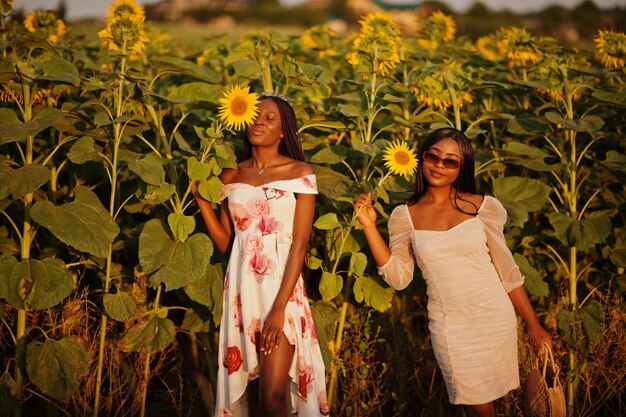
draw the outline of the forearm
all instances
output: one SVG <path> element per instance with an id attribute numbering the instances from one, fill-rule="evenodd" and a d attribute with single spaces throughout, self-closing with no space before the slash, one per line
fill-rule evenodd
<path id="1" fill-rule="evenodd" d="M 200 197 L 196 197 L 196 200 L 207 229 L 207 232 L 217 248 L 222 254 L 226 253 L 230 244 L 230 234 L 219 220 L 212 207 L 210 202 Z"/>
<path id="2" fill-rule="evenodd" d="M 510 291 L 508 294 L 511 301 L 517 311 L 527 324 L 530 327 L 536 327 L 540 325 L 539 321 L 536 315 L 525 290 L 524 286 L 522 285 Z"/>
<path id="3" fill-rule="evenodd" d="M 389 248 L 384 240 L 378 231 L 375 224 L 372 224 L 365 227 L 363 231 L 377 266 L 382 266 L 386 264 L 389 260 L 391 256 L 391 252 Z"/>
<path id="4" fill-rule="evenodd" d="M 293 243 L 283 272 L 281 284 L 273 305 L 273 308 L 284 311 L 301 274 L 307 248 L 307 244 L 297 243 Z"/>

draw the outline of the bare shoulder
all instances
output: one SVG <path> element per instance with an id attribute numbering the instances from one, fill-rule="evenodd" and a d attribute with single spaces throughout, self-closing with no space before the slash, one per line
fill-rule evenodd
<path id="1" fill-rule="evenodd" d="M 288 172 L 290 174 L 288 176 L 292 178 L 298 178 L 304 176 L 309 175 L 314 173 L 313 167 L 307 163 L 303 161 L 299 161 L 294 159 L 290 159 L 284 166 L 285 172 Z"/>
<path id="2" fill-rule="evenodd" d="M 223 170 L 219 177 L 222 183 L 224 184 L 228 184 L 234 181 L 237 175 L 238 171 L 238 169 L 233 169 L 229 168 Z"/>
<path id="3" fill-rule="evenodd" d="M 481 206 L 483 202 L 486 197 L 482 194 L 460 193 L 457 202 L 461 209 L 467 209 L 471 211 L 476 210 Z"/>

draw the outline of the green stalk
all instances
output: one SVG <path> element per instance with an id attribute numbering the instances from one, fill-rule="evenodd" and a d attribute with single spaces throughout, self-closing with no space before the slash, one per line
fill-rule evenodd
<path id="1" fill-rule="evenodd" d="M 146 353 L 146 359 L 144 365 L 144 382 L 145 380 L 144 389 L 142 395 L 142 401 L 140 417 L 146 417 L 146 404 L 148 387 L 148 383 L 150 376 L 150 361 L 151 357 L 150 353 Z M 160 297 L 164 283 L 160 283 L 158 287 L 156 296 L 153 305 L 153 310 L 156 314 L 159 305 Z"/>
<path id="2" fill-rule="evenodd" d="M 262 80 L 264 91 L 269 92 L 274 92 L 273 87 L 273 83 L 271 75 L 271 71 L 269 61 L 266 57 L 260 59 L 260 63 L 262 67 Z"/>
<path id="3" fill-rule="evenodd" d="M 26 346 L 26 339 L 25 341 L 27 318 L 27 313 L 26 309 L 18 309 L 18 313 L 16 333 L 16 375 L 17 396 L 20 400 L 23 399 L 24 375 L 21 370 L 25 368 Z M 30 252 L 32 241 L 32 229 L 30 213 L 33 197 L 33 193 L 29 193 L 24 196 L 24 217 L 22 233 L 21 250 L 21 260 L 26 262 L 30 257 Z M 29 122 L 32 118 L 32 114 L 31 91 L 29 85 L 23 83 L 24 107 L 23 117 L 25 123 Z M 34 136 L 28 136 L 26 146 L 25 157 L 24 161 L 25 165 L 31 164 L 33 160 L 33 148 Z M 22 417 L 22 408 L 20 405 L 16 412 L 16 417 Z"/>
<path id="4" fill-rule="evenodd" d="M 344 299 L 341 309 L 339 322 L 336 336 L 335 345 L 335 354 L 339 354 L 342 341 L 346 318 L 349 303 Z M 331 378 L 329 386 L 328 395 L 328 400 L 329 408 L 332 409 L 333 402 L 335 393 L 337 388 L 338 374 L 337 366 L 333 364 L 331 368 Z"/>
<path id="5" fill-rule="evenodd" d="M 98 357 L 98 365 L 96 375 L 96 381 L 94 403 L 93 416 L 98 417 L 101 397 L 101 391 L 103 367 L 108 317 L 104 312 L 101 317 Z M 111 165 L 111 188 L 109 206 L 109 213 L 113 219 L 115 215 L 115 210 L 116 190 L 117 186 L 119 146 L 121 141 L 121 124 L 118 122 L 114 122 L 114 136 L 113 157 Z M 126 69 L 126 58 L 122 57 L 121 63 L 116 108 L 116 119 L 122 115 L 123 111 L 123 98 L 124 76 Z M 104 295 L 108 294 L 111 282 L 112 248 L 112 243 L 109 247 L 106 263 L 106 272 L 104 288 Z M 125 46 L 121 49 L 125 52 Z"/>

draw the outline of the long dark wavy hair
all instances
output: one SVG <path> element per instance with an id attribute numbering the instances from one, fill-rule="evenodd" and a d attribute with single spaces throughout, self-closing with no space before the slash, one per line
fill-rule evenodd
<path id="1" fill-rule="evenodd" d="M 460 150 L 461 164 L 457 179 L 454 182 L 452 188 L 451 202 L 456 209 L 466 214 L 475 215 L 478 213 L 478 207 L 474 203 L 462 198 L 458 193 L 464 193 L 477 194 L 474 163 L 474 154 L 473 149 L 468 139 L 464 133 L 457 129 L 449 127 L 435 129 L 419 148 L 418 153 L 419 169 L 416 178 L 415 191 L 408 201 L 409 205 L 415 204 L 425 193 L 429 186 L 422 172 L 423 160 L 423 153 L 431 148 L 437 143 L 445 139 L 453 139 L 458 145 Z M 466 201 L 476 208 L 475 212 L 467 212 L 459 208 L 457 200 Z"/>
<path id="2" fill-rule="evenodd" d="M 305 161 L 305 156 L 301 145 L 301 141 L 298 132 L 295 113 L 292 107 L 284 100 L 278 97 L 269 96 L 267 97 L 262 97 L 261 100 L 272 100 L 277 106 L 280 114 L 283 136 L 279 146 L 279 153 L 299 161 Z M 250 159 L 252 152 L 252 147 L 248 139 L 246 130 L 244 137 L 244 146 L 243 150 L 244 160 Z"/>

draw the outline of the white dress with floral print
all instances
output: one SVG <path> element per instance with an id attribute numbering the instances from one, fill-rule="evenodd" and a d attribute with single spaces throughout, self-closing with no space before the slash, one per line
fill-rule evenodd
<path id="1" fill-rule="evenodd" d="M 270 310 L 281 285 L 282 276 L 291 247 L 296 200 L 295 193 L 317 194 L 315 174 L 310 174 L 300 178 L 274 181 L 258 186 L 242 183 L 232 183 L 223 186 L 222 199 L 227 198 L 231 218 L 233 222 L 235 234 L 228 266 L 224 279 L 224 300 L 219 341 L 219 365 L 217 383 L 216 416 L 247 416 L 247 409 L 245 392 L 248 382 L 259 376 L 259 350 L 262 324 Z M 284 333 L 287 339 L 294 347 L 294 356 L 289 372 L 290 380 L 289 389 L 292 412 L 301 417 L 328 415 L 328 407 L 326 398 L 324 365 L 302 277 L 300 276 L 285 311 Z"/>

